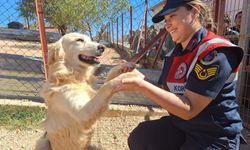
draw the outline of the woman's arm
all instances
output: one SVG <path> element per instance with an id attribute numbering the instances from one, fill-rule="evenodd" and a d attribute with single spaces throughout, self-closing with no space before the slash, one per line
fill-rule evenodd
<path id="1" fill-rule="evenodd" d="M 160 106 L 168 111 L 168 112 L 181 118 L 187 120 L 191 119 L 201 112 L 212 100 L 209 98 L 195 93 L 188 90 L 185 91 L 183 96 L 178 96 L 172 93 L 158 87 L 140 78 L 126 78 L 122 80 L 121 84 L 116 86 L 113 91 L 115 92 L 120 91 L 138 91 L 145 95 L 153 101 L 160 105 Z"/>

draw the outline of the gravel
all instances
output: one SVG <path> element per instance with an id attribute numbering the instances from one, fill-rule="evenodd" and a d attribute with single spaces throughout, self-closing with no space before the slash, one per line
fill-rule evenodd
<path id="1" fill-rule="evenodd" d="M 97 123 L 97 127 L 96 128 L 95 133 L 92 139 L 92 145 L 100 147 L 105 150 L 128 150 L 127 141 L 130 132 L 142 121 L 149 119 L 155 119 L 168 114 L 163 110 L 158 108 L 154 108 L 150 109 L 147 107 L 131 105 L 117 105 L 111 104 L 109 110 L 104 115 Z M 35 146 L 36 142 L 44 133 L 43 128 L 38 126 L 32 129 L 20 130 L 21 129 L 9 130 L 0 126 L 0 150 L 33 150 Z M 43 104 L 39 104 L 35 103 L 27 102 L 26 103 L 18 101 L 14 102 L 13 100 L 9 101 L 4 99 L 5 104 L 12 105 L 20 104 L 23 106 L 27 105 L 32 106 L 39 106 L 44 107 Z"/>

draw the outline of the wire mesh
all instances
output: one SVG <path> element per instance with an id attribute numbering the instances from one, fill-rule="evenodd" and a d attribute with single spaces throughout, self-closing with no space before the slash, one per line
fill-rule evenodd
<path id="1" fill-rule="evenodd" d="M 0 11 L 1 15 L 0 20 L 0 29 L 1 33 L 0 40 L 0 77 L 0 97 L 5 98 L 11 97 L 12 98 L 21 98 L 32 97 L 36 99 L 37 96 L 39 96 L 37 92 L 41 85 L 43 80 L 42 69 L 42 60 L 39 40 L 37 37 L 37 41 L 28 41 L 20 40 L 23 36 L 25 39 L 25 34 L 19 34 L 19 36 L 13 36 L 19 29 L 23 29 L 27 27 L 23 24 L 24 20 L 18 15 L 20 14 L 17 8 L 17 1 L 12 1 L 4 0 L 0 2 Z M 8 29 L 10 29 L 8 33 Z"/>

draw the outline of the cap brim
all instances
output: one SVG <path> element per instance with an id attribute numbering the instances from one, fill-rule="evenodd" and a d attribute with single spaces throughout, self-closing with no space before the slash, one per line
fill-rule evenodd
<path id="1" fill-rule="evenodd" d="M 166 10 L 164 9 L 159 12 L 154 16 L 153 17 L 152 19 L 153 23 L 158 23 L 162 21 L 163 19 L 164 21 L 164 16 L 169 14 L 177 10 L 177 8 L 171 8 Z"/>

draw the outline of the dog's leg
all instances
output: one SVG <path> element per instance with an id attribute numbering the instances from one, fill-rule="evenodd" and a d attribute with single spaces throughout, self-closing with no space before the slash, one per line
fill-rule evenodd
<path id="1" fill-rule="evenodd" d="M 119 85 L 122 79 L 123 78 L 130 74 L 131 75 L 135 73 L 133 72 L 129 72 L 121 75 L 107 82 L 99 89 L 94 97 L 86 103 L 81 104 L 77 102 L 74 93 L 69 93 L 73 95 L 67 95 L 68 99 L 68 100 L 63 103 L 61 101 L 60 105 L 55 105 L 61 109 L 59 110 L 66 110 L 69 115 L 70 115 L 77 120 L 87 128 L 91 128 L 91 126 L 95 123 L 97 119 L 99 119 L 102 114 L 108 109 L 108 105 L 110 104 L 113 93 L 112 91 L 113 87 Z M 68 103 L 68 101 L 70 101 L 73 103 Z M 80 103 L 83 100 L 79 100 Z"/>
<path id="2" fill-rule="evenodd" d="M 112 80 L 111 80 L 106 83 L 101 87 L 93 98 L 80 110 L 77 113 L 78 118 L 82 121 L 86 123 L 90 123 L 90 125 L 96 122 L 97 119 L 108 109 L 108 105 L 109 105 L 112 99 L 111 98 L 114 93 L 112 93 L 112 88 L 120 84 L 121 80 L 124 78 L 139 76 L 141 75 L 134 72 L 129 72 L 127 73 L 122 74 Z"/>
<path id="3" fill-rule="evenodd" d="M 135 64 L 131 63 L 124 63 L 126 64 L 119 65 L 114 67 L 109 71 L 106 79 L 105 82 L 109 81 L 114 78 L 118 76 L 123 73 L 124 73 L 123 70 L 123 69 L 130 68 L 128 69 L 133 70 L 136 66 Z"/>
<path id="4" fill-rule="evenodd" d="M 96 95 L 80 110 L 77 111 L 77 115 L 80 121 L 84 123 L 86 126 L 87 124 L 90 126 L 96 122 L 96 120 L 100 118 L 101 114 L 105 112 L 108 108 L 108 106 L 111 100 L 112 94 L 111 90 L 112 86 L 111 84 L 104 84 L 98 91 Z"/>

